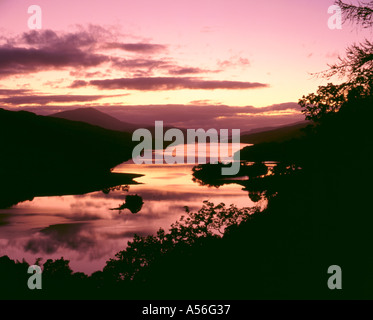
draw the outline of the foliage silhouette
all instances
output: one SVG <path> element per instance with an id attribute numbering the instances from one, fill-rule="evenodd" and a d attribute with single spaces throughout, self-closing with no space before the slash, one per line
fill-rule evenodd
<path id="1" fill-rule="evenodd" d="M 368 97 L 372 94 L 373 84 L 373 44 L 370 40 L 366 39 L 361 43 L 352 45 L 346 48 L 346 57 L 338 56 L 338 62 L 329 66 L 328 70 L 314 74 L 327 79 L 337 76 L 345 81 L 339 85 L 334 85 L 330 83 L 326 86 L 320 86 L 316 95 L 312 94 L 303 97 L 299 101 L 307 120 L 320 121 L 327 113 L 339 111 L 340 106 L 353 98 L 365 96 Z M 344 22 L 351 21 L 364 28 L 371 28 L 373 25 L 373 0 L 366 3 L 358 3 L 358 5 L 348 4 L 341 0 L 334 1 L 341 9 L 344 16 Z"/>
<path id="2" fill-rule="evenodd" d="M 359 0 L 358 5 L 348 4 L 341 0 L 338 0 L 334 2 L 341 8 L 344 15 L 344 22 L 350 21 L 356 23 L 364 28 L 369 28 L 373 26 L 373 1 L 361 2 Z"/>
<path id="3" fill-rule="evenodd" d="M 109 210 L 119 210 L 119 214 L 122 210 L 127 209 L 129 209 L 133 214 L 136 213 L 137 213 L 141 210 L 144 203 L 142 197 L 137 195 L 127 195 L 125 199 L 125 203 L 124 203 L 117 208 L 113 208 Z"/>
<path id="4" fill-rule="evenodd" d="M 187 206 L 186 209 L 187 216 L 182 216 L 179 221 L 173 224 L 167 234 L 162 228 L 158 231 L 156 236 L 151 236 L 141 237 L 135 234 L 133 242 L 129 242 L 126 249 L 116 254 L 116 259 L 110 259 L 103 271 L 111 276 L 114 281 L 133 280 L 145 268 L 151 266 L 154 261 L 175 250 L 184 247 L 190 247 L 201 241 L 201 239 L 211 239 L 220 238 L 225 229 L 247 220 L 250 216 L 258 208 L 246 208 L 238 209 L 232 205 L 227 209 L 223 203 L 218 205 L 205 201 L 203 207 L 197 212 L 191 212 Z"/>
<path id="5" fill-rule="evenodd" d="M 238 181 L 234 178 L 247 177 L 253 179 L 262 176 L 266 175 L 268 172 L 268 167 L 262 162 L 257 162 L 250 164 L 242 162 L 240 165 L 240 170 L 236 175 L 232 176 L 226 176 L 222 175 L 221 170 L 224 167 L 228 167 L 232 165 L 230 164 L 217 163 L 211 164 L 212 163 L 202 164 L 193 167 L 192 180 L 197 183 L 204 186 L 220 188 L 223 184 L 235 183 Z"/>

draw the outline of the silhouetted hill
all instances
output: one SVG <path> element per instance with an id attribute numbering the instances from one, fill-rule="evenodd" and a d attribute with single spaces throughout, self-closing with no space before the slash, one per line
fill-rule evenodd
<path id="1" fill-rule="evenodd" d="M 51 117 L 65 119 L 73 121 L 77 121 L 86 123 L 103 128 L 111 130 L 126 132 L 132 132 L 139 128 L 143 128 L 147 129 L 151 132 L 153 137 L 155 136 L 155 131 L 154 124 L 150 125 L 144 124 L 135 124 L 124 122 L 118 119 L 96 109 L 91 107 L 81 108 L 71 110 L 64 111 L 47 116 Z M 164 126 L 164 132 L 170 129 L 176 127 L 168 126 Z M 186 134 L 186 129 L 179 129 L 185 134 Z M 163 144 L 166 145 L 170 143 L 166 142 Z"/>
<path id="2" fill-rule="evenodd" d="M 85 108 L 80 108 L 72 110 L 63 111 L 49 115 L 50 117 L 61 118 L 74 121 L 79 121 L 84 122 L 107 129 L 111 130 L 131 132 L 142 126 L 121 121 L 116 118 L 109 115 L 96 109 L 91 107 Z"/>
<path id="3" fill-rule="evenodd" d="M 109 130 L 85 123 L 38 115 L 24 111 L 8 111 L 0 108 L 0 207 L 5 207 L 26 199 L 41 195 L 83 193 L 101 189 L 113 185 L 126 184 L 131 182 L 133 176 L 111 174 L 110 169 L 131 158 L 133 144 L 130 133 Z"/>
<path id="4" fill-rule="evenodd" d="M 279 128 L 274 128 L 268 129 L 270 128 L 255 129 L 251 131 L 241 133 L 241 142 L 255 144 L 267 142 L 280 142 L 304 136 L 304 132 L 303 129 L 307 127 L 310 123 L 307 121 L 299 122 L 285 126 L 277 127 Z"/>
<path id="5" fill-rule="evenodd" d="M 262 127 L 254 128 L 250 130 L 242 132 L 241 134 L 244 135 L 250 135 L 250 134 L 262 132 L 267 131 L 273 130 L 279 128 L 275 126 L 269 126 L 267 127 Z"/>

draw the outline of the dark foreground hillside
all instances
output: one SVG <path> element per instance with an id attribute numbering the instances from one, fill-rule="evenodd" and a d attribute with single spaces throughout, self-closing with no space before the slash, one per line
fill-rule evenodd
<path id="1" fill-rule="evenodd" d="M 130 183 L 133 176 L 110 174 L 110 169 L 131 158 L 133 144 L 129 133 L 112 131 L 84 123 L 37 115 L 24 111 L 17 112 L 0 109 L 0 207 L 4 208 L 23 200 L 30 199 L 38 195 L 50 195 L 82 193 L 97 190 L 103 186 Z"/>

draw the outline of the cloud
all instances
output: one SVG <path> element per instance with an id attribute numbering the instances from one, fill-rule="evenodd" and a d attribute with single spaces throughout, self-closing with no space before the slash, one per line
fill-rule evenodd
<path id="1" fill-rule="evenodd" d="M 250 66 L 250 61 L 246 58 L 238 57 L 234 56 L 236 57 L 232 57 L 228 60 L 218 61 L 218 66 L 221 68 L 238 67 L 246 67 Z"/>
<path id="2" fill-rule="evenodd" d="M 82 102 L 93 101 L 98 100 L 106 96 L 100 95 L 44 95 L 23 95 L 21 96 L 13 96 L 6 98 L 0 99 L 0 102 L 15 105 L 29 104 L 33 104 L 46 105 L 50 103 L 54 103 L 77 102 Z"/>
<path id="3" fill-rule="evenodd" d="M 12 214 L 8 213 L 1 213 L 0 216 L 0 227 L 3 226 L 10 224 L 10 222 L 9 221 L 12 216 Z"/>
<path id="4" fill-rule="evenodd" d="M 81 27 L 76 32 L 70 32 L 58 33 L 52 30 L 34 30 L 24 33 L 19 36 L 12 38 L 7 38 L 5 44 L 0 45 L 0 77 L 5 77 L 18 74 L 24 74 L 50 70 L 59 70 L 67 68 L 75 68 L 72 72 L 76 72 L 83 68 L 97 67 L 106 62 L 114 69 L 132 71 L 138 73 L 138 69 L 148 69 L 148 71 L 157 68 L 164 67 L 170 63 L 164 60 L 146 59 L 141 58 L 127 59 L 113 55 L 109 52 L 102 53 L 102 49 L 120 49 L 138 54 L 153 54 L 165 51 L 166 45 L 147 43 L 143 42 L 135 43 L 108 42 L 108 40 L 114 40 L 119 36 L 102 27 L 89 25 L 86 29 Z M 97 70 L 90 72 L 85 70 L 87 76 L 100 75 Z"/>
<path id="5" fill-rule="evenodd" d="M 218 61 L 219 68 L 215 70 L 209 70 L 195 66 L 181 66 L 168 52 L 168 45 L 142 41 L 134 43 L 120 41 L 121 35 L 99 26 L 90 25 L 86 27 L 79 27 L 73 32 L 56 32 L 52 30 L 32 30 L 11 38 L 4 38 L 5 41 L 0 42 L 0 77 L 4 78 L 14 75 L 21 75 L 53 70 L 68 70 L 73 82 L 70 88 L 79 88 L 85 84 L 77 77 L 86 78 L 100 78 L 107 77 L 113 71 L 126 71 L 125 76 L 134 79 L 127 86 L 134 87 L 138 90 L 146 90 L 149 86 L 153 90 L 181 88 L 190 89 L 234 89 L 258 87 L 267 85 L 253 82 L 248 83 L 235 81 L 204 80 L 187 78 L 181 78 L 175 82 L 173 77 L 148 78 L 163 75 L 180 76 L 222 72 L 222 70 L 233 67 L 246 67 L 250 65 L 249 59 L 236 56 L 224 61 Z M 124 56 L 117 49 L 132 53 L 130 57 Z M 155 59 L 143 55 L 157 55 Z M 137 86 L 135 82 L 144 82 Z M 158 56 L 166 52 L 166 56 Z M 110 81 L 115 79 L 107 79 L 104 81 Z M 115 86 L 112 81 L 111 86 Z"/>
<path id="6" fill-rule="evenodd" d="M 91 78 L 96 77 L 103 77 L 108 75 L 104 75 L 106 74 L 99 71 L 91 72 L 87 72 L 83 70 L 73 70 L 75 71 L 70 71 L 70 76 L 77 77 Z"/>
<path id="7" fill-rule="evenodd" d="M 91 31 L 85 30 L 78 31 L 74 33 L 69 32 L 67 33 L 59 34 L 49 29 L 38 31 L 34 30 L 23 33 L 17 42 L 22 43 L 33 46 L 37 48 L 62 48 L 71 47 L 78 48 L 92 46 L 96 44 L 99 40 L 98 35 Z"/>
<path id="8" fill-rule="evenodd" d="M 86 231 L 86 225 L 83 223 L 72 223 L 68 224 L 58 224 L 52 225 L 40 230 L 36 237 L 29 239 L 24 246 L 24 250 L 34 253 L 45 253 L 50 254 L 54 253 L 61 248 L 66 248 L 78 251 L 94 247 L 96 244 L 96 239 L 92 232 Z"/>
<path id="9" fill-rule="evenodd" d="M 18 95 L 21 95 L 29 93 L 32 90 L 26 89 L 0 89 L 0 96 Z"/>
<path id="10" fill-rule="evenodd" d="M 65 67 L 86 67 L 97 66 L 106 61 L 110 61 L 110 57 L 100 54 L 94 53 L 100 42 L 108 37 L 112 37 L 111 33 L 103 28 L 96 26 L 89 26 L 85 29 L 81 29 L 74 32 L 67 32 L 58 34 L 54 31 L 48 29 L 39 31 L 33 30 L 24 33 L 19 36 L 9 39 L 6 44 L 0 46 L 0 74 L 4 75 L 31 72 L 35 72 L 48 69 L 59 69 Z"/>
<path id="11" fill-rule="evenodd" d="M 78 88 L 86 86 L 88 83 L 86 81 L 82 80 L 74 80 L 69 87 L 70 88 Z"/>
<path id="12" fill-rule="evenodd" d="M 69 67 L 79 69 L 83 68 L 96 67 L 105 62 L 111 63 L 113 67 L 118 69 L 149 68 L 153 68 L 165 63 L 165 61 L 158 61 L 150 59 L 123 59 L 107 54 L 98 53 L 108 39 L 114 39 L 117 37 L 108 30 L 98 26 L 90 25 L 86 29 L 82 28 L 75 32 L 57 33 L 51 30 L 44 30 L 38 31 L 34 30 L 24 33 L 20 36 L 7 39 L 6 44 L 0 45 L 0 76 L 5 77 L 11 75 L 38 72 L 40 71 L 61 69 Z M 155 53 L 166 49 L 165 45 L 146 43 L 127 43 L 113 42 L 104 48 L 118 48 L 136 53 Z"/>
<path id="13" fill-rule="evenodd" d="M 193 74 L 197 74 L 201 73 L 210 72 L 199 68 L 187 67 L 176 67 L 169 70 L 168 73 L 172 75 L 178 75 Z"/>
<path id="14" fill-rule="evenodd" d="M 138 53 L 151 54 L 157 53 L 163 51 L 167 49 L 166 45 L 157 44 L 145 43 L 107 43 L 105 47 L 107 48 L 114 49 L 121 49 L 127 51 Z"/>
<path id="15" fill-rule="evenodd" d="M 83 203 L 81 206 L 82 210 L 80 211 L 76 211 L 76 207 L 70 206 L 75 210 L 73 214 L 62 214 L 64 213 L 59 214 L 55 214 L 55 216 L 62 217 L 65 219 L 73 221 L 91 221 L 103 219 L 103 217 L 97 214 L 92 213 L 88 213 L 82 209 L 86 208 L 86 203 Z"/>
<path id="16" fill-rule="evenodd" d="M 83 51 L 78 48 L 71 47 L 65 48 L 62 51 L 59 47 L 37 48 L 26 48 L 10 46 L 0 46 L 0 77 L 4 77 L 10 75 L 28 73 L 49 70 L 62 69 L 66 67 L 76 67 L 76 68 L 97 66 L 108 60 L 109 62 L 109 58 L 103 55 Z"/>
<path id="17" fill-rule="evenodd" d="M 189 103 L 191 105 L 205 105 L 203 106 L 210 105 L 220 105 L 221 103 L 207 99 L 204 99 L 200 100 L 194 100 Z"/>
<path id="18" fill-rule="evenodd" d="M 142 229 L 130 231 L 125 231 L 118 233 L 105 233 L 103 234 L 103 238 L 111 240 L 120 239 L 130 238 L 132 239 L 133 238 L 135 234 L 139 236 L 145 236 L 143 237 L 150 235 L 154 233 L 154 230 L 152 229 L 140 228 Z"/>
<path id="19" fill-rule="evenodd" d="M 141 196 L 146 204 L 149 201 L 156 202 L 160 201 L 177 200 L 181 200 L 188 201 L 196 199 L 200 196 L 199 193 L 193 192 L 184 192 L 181 195 L 179 192 L 159 190 L 141 190 Z M 109 199 L 113 199 L 118 200 L 118 206 L 120 201 L 124 202 L 123 201 L 123 194 L 114 192 L 107 195 L 104 195 L 99 193 L 93 194 L 92 197 L 98 198 Z M 151 219 L 153 218 L 146 215 L 140 214 L 130 214 L 129 216 L 135 219 L 139 218 L 144 219 Z M 156 165 L 154 169 L 156 171 Z"/>
<path id="20" fill-rule="evenodd" d="M 166 68 L 169 64 L 168 60 L 146 59 L 141 58 L 129 59 L 125 59 L 114 57 L 111 60 L 112 65 L 116 68 L 122 70 L 133 70 L 137 71 L 137 69 L 142 69 L 144 68 L 149 70 L 150 71 L 153 69 L 162 69 Z"/>
<path id="21" fill-rule="evenodd" d="M 111 90 L 116 89 L 140 90 L 149 91 L 171 90 L 184 89 L 188 89 L 197 90 L 195 89 L 206 90 L 223 89 L 236 90 L 262 88 L 265 88 L 269 86 L 268 84 L 253 82 L 229 81 L 225 80 L 204 80 L 187 77 L 139 77 L 137 78 L 122 78 L 98 80 L 92 80 L 88 82 L 81 82 L 74 81 L 70 87 L 79 87 L 79 83 L 82 86 L 86 86 L 87 84 L 95 86 L 100 89 L 107 89 Z"/>

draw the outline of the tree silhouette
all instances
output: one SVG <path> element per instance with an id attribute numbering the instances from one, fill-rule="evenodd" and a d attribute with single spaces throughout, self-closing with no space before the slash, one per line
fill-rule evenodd
<path id="1" fill-rule="evenodd" d="M 347 78 L 347 83 L 367 86 L 368 88 L 372 88 L 373 60 L 373 43 L 367 39 L 365 41 L 359 44 L 354 44 L 348 47 L 346 51 L 346 56 L 343 58 L 339 56 L 339 62 L 330 66 L 329 70 L 321 74 L 326 77 L 330 78 L 335 75 Z M 358 5 L 347 4 L 341 0 L 337 0 L 335 3 L 341 8 L 345 23 L 349 21 L 363 28 L 369 28 L 373 27 L 373 1 L 365 2 L 358 2 Z"/>
<path id="2" fill-rule="evenodd" d="M 251 179 L 266 175 L 268 172 L 268 167 L 262 162 L 255 162 L 254 164 L 250 165 L 242 165 L 240 169 L 241 169 L 240 172 L 241 175 L 246 175 Z"/>
<path id="3" fill-rule="evenodd" d="M 218 188 L 223 185 L 236 182 L 230 178 L 243 177 L 249 177 L 250 179 L 254 179 L 267 174 L 268 172 L 268 168 L 262 161 L 258 161 L 252 164 L 242 162 L 240 165 L 240 170 L 236 175 L 228 177 L 222 175 L 221 170 L 224 167 L 231 166 L 228 164 L 219 163 L 211 164 L 209 163 L 205 164 L 201 164 L 193 167 L 192 171 L 193 179 L 192 177 L 193 182 L 196 182 L 203 186 L 214 187 Z"/>
<path id="4" fill-rule="evenodd" d="M 312 120 L 319 123 L 329 115 L 338 112 L 345 102 L 356 97 L 370 96 L 373 91 L 373 42 L 367 39 L 361 43 L 348 46 L 344 57 L 339 56 L 337 62 L 328 66 L 328 70 L 313 74 L 316 76 L 330 80 L 332 77 L 336 76 L 345 81 L 341 84 L 337 85 L 330 83 L 325 86 L 319 86 L 316 94 L 312 93 L 299 99 L 299 103 L 307 120 Z M 347 4 L 340 0 L 334 2 L 341 8 L 344 18 L 344 22 L 351 21 L 364 28 L 371 28 L 373 25 L 373 0 L 367 3 L 359 2 L 358 5 Z"/>
<path id="5" fill-rule="evenodd" d="M 319 86 L 316 94 L 312 93 L 306 96 L 304 96 L 299 100 L 299 104 L 302 108 L 302 113 L 304 113 L 306 120 L 311 120 L 317 122 L 325 118 L 327 114 L 338 112 L 342 105 L 346 100 L 346 87 L 344 84 L 340 85 L 335 85 L 331 83 L 325 86 Z"/>
<path id="6" fill-rule="evenodd" d="M 119 210 L 119 212 L 120 212 L 125 209 L 128 209 L 132 212 L 130 213 L 137 213 L 141 210 L 144 203 L 142 197 L 136 194 L 137 195 L 127 195 L 125 199 L 125 203 L 116 208 L 112 208 L 109 210 Z"/>
<path id="7" fill-rule="evenodd" d="M 337 0 L 335 3 L 341 8 L 343 13 L 345 22 L 349 21 L 354 22 L 360 25 L 364 28 L 368 28 L 373 26 L 373 1 L 365 2 L 358 2 L 358 5 L 348 4 L 341 0 Z"/>
<path id="8" fill-rule="evenodd" d="M 44 276 L 57 279 L 65 279 L 71 276 L 73 272 L 69 265 L 69 260 L 65 260 L 62 256 L 60 259 L 57 259 L 53 261 L 52 259 L 48 259 L 43 265 L 43 276 Z"/>
<path id="9" fill-rule="evenodd" d="M 216 205 L 205 200 L 202 208 L 197 212 L 190 211 L 188 207 L 185 207 L 187 216 L 182 216 L 179 221 L 171 225 L 169 232 L 167 234 L 164 229 L 160 228 L 155 236 L 151 235 L 144 237 L 135 235 L 133 241 L 129 242 L 126 249 L 117 253 L 114 259 L 110 259 L 104 269 L 104 274 L 108 276 L 115 281 L 134 280 L 137 274 L 144 269 L 152 265 L 153 262 L 159 259 L 165 254 L 169 254 L 177 248 L 184 247 L 190 247 L 194 245 L 202 239 L 209 239 L 220 238 L 225 232 L 225 230 L 240 224 L 249 219 L 252 214 L 258 211 L 257 207 L 239 209 L 233 205 L 226 207 L 224 203 Z"/>

